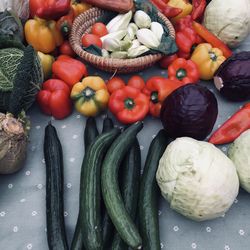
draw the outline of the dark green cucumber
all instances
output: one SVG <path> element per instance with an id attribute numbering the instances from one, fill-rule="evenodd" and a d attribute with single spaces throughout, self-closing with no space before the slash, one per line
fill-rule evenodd
<path id="1" fill-rule="evenodd" d="M 114 126 L 112 119 L 107 116 L 103 121 L 103 126 L 102 133 L 110 131 Z"/>
<path id="2" fill-rule="evenodd" d="M 119 172 L 119 176 L 121 177 L 121 181 L 120 185 L 121 193 L 126 209 L 130 215 L 133 221 L 135 220 L 139 194 L 140 175 L 141 165 L 141 153 L 139 143 L 137 139 L 136 139 L 135 143 L 126 155 L 122 163 L 121 168 Z M 120 237 L 118 233 L 116 233 L 113 240 L 111 248 L 113 250 L 126 250 L 129 248 L 124 241 Z"/>
<path id="3" fill-rule="evenodd" d="M 88 117 L 86 122 L 84 134 L 84 141 L 85 151 L 86 153 L 87 149 L 90 145 L 95 139 L 99 134 L 96 123 L 96 121 L 94 117 Z"/>
<path id="4" fill-rule="evenodd" d="M 161 250 L 160 243 L 159 227 L 158 212 L 158 198 L 159 192 L 158 187 L 156 181 L 156 172 L 158 167 L 159 161 L 165 150 L 167 146 L 171 141 L 167 136 L 165 131 L 161 130 L 153 140 L 150 145 L 145 164 L 143 174 L 141 180 L 140 186 L 139 203 L 139 225 L 140 231 L 143 241 L 143 249 L 148 250 Z"/>
<path id="5" fill-rule="evenodd" d="M 102 226 L 103 244 L 103 248 L 104 250 L 109 249 L 110 246 L 114 235 L 114 227 L 112 222 L 107 212 L 103 199 L 102 199 L 101 203 L 102 217 Z M 112 119 L 107 116 L 106 116 L 104 120 L 103 121 L 103 126 L 102 133 L 104 133 L 110 131 L 114 126 Z"/>
<path id="6" fill-rule="evenodd" d="M 64 191 L 63 182 L 63 160 L 62 147 L 55 128 L 50 124 L 48 124 L 45 129 L 44 148 L 44 154 L 46 166 L 46 208 L 47 230 L 47 237 L 48 245 L 50 250 L 64 250 L 68 249 L 64 220 L 64 210 L 63 189 Z"/>
<path id="7" fill-rule="evenodd" d="M 81 178 L 83 181 L 83 185 L 80 191 L 81 196 L 80 206 L 81 220 L 82 232 L 84 241 L 84 245 L 87 250 L 99 250 L 103 249 L 102 238 L 101 213 L 100 205 L 101 197 L 101 166 L 105 155 L 108 149 L 120 132 L 120 129 L 113 129 L 108 132 L 102 134 L 98 136 L 94 142 L 90 145 L 85 155 L 82 167 L 83 171 L 82 170 Z"/>
<path id="8" fill-rule="evenodd" d="M 126 129 L 112 144 L 107 153 L 103 162 L 101 177 L 101 181 L 102 193 L 106 208 L 111 219 L 117 231 L 120 235 L 123 240 L 130 246 L 135 249 L 141 249 L 142 241 L 139 232 L 129 214 L 126 209 L 119 189 L 118 180 L 118 175 L 119 167 L 125 155 L 133 144 L 136 138 L 137 133 L 141 130 L 143 126 L 143 122 L 137 122 Z"/>
<path id="9" fill-rule="evenodd" d="M 97 129 L 96 122 L 95 118 L 91 117 L 89 117 L 86 122 L 84 133 L 84 137 L 85 153 L 93 141 L 95 141 L 95 140 L 98 135 L 99 134 Z M 78 216 L 77 222 L 73 238 L 71 245 L 71 249 L 74 250 L 82 250 L 83 248 L 83 241 L 84 241 L 82 232 L 81 221 L 81 213 L 79 213 Z M 81 178 L 80 185 L 81 186 L 83 186 L 83 181 Z"/>

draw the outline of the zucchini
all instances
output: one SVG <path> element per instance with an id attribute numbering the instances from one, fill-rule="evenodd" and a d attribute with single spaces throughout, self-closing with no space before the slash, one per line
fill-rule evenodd
<path id="1" fill-rule="evenodd" d="M 165 150 L 167 146 L 171 141 L 167 136 L 165 131 L 161 130 L 153 140 L 150 145 L 144 168 L 143 174 L 141 179 L 139 199 L 139 227 L 140 231 L 143 241 L 143 249 L 148 250 L 161 250 L 160 243 L 159 227 L 158 212 L 158 198 L 159 190 L 157 184 L 155 175 L 158 167 L 159 161 Z"/>
<path id="2" fill-rule="evenodd" d="M 114 235 L 114 227 L 112 222 L 108 214 L 104 204 L 103 197 L 101 201 L 102 220 L 102 229 L 103 247 L 105 249 L 109 249 L 111 243 Z M 102 133 L 110 131 L 114 126 L 112 119 L 107 116 L 103 121 L 103 126 Z"/>
<path id="3" fill-rule="evenodd" d="M 101 180 L 100 175 L 102 162 L 106 152 L 114 140 L 118 135 L 121 131 L 118 129 L 113 129 L 108 132 L 102 134 L 98 136 L 94 142 L 90 146 L 85 155 L 82 167 L 83 171 L 82 170 L 81 178 L 83 181 L 83 185 L 80 191 L 81 197 L 80 209 L 81 217 L 81 224 L 83 237 L 84 241 L 84 245 L 87 250 L 94 250 L 103 249 L 102 239 L 101 216 L 100 202 L 101 198 Z"/>
<path id="4" fill-rule="evenodd" d="M 95 139 L 99 134 L 97 127 L 95 118 L 93 117 L 88 117 L 86 122 L 84 134 L 84 139 L 85 151 L 86 153 L 87 149 L 90 145 Z"/>
<path id="5" fill-rule="evenodd" d="M 139 143 L 137 139 L 130 150 L 126 155 L 124 160 L 123 160 L 121 168 L 119 172 L 119 176 L 121 177 L 121 181 L 120 185 L 122 197 L 125 205 L 126 209 L 130 215 L 133 221 L 135 220 L 139 194 L 140 175 L 141 165 L 141 155 Z M 118 233 L 116 233 L 113 240 L 111 250 L 126 250 L 129 248 L 124 241 L 120 237 Z"/>
<path id="6" fill-rule="evenodd" d="M 64 215 L 63 186 L 63 160 L 62 147 L 56 131 L 55 127 L 49 123 L 45 128 L 44 149 L 44 154 L 46 166 L 46 208 L 47 230 L 47 237 L 48 245 L 50 250 L 64 250 L 68 249 L 66 234 L 65 230 Z"/>
<path id="7" fill-rule="evenodd" d="M 127 244 L 133 248 L 137 249 L 141 249 L 142 241 L 140 235 L 136 226 L 127 211 L 124 205 L 119 188 L 118 181 L 118 172 L 120 164 L 128 150 L 133 144 L 135 140 L 137 133 L 141 130 L 143 126 L 143 122 L 137 122 L 126 129 L 113 143 L 109 149 L 104 159 L 102 169 L 101 177 L 101 181 L 102 193 L 106 208 L 111 219 L 117 231 L 121 237 Z"/>
<path id="8" fill-rule="evenodd" d="M 84 133 L 84 138 L 85 152 L 86 152 L 91 143 L 95 140 L 98 135 L 99 134 L 97 129 L 96 122 L 95 118 L 91 117 L 89 117 L 86 122 Z M 82 250 L 83 248 L 83 243 L 84 239 L 82 234 L 81 219 L 81 213 L 79 213 L 78 216 L 77 222 L 73 238 L 71 245 L 71 249 L 74 250 Z M 80 183 L 80 190 L 82 189 L 81 186 L 83 186 L 83 181 L 81 178 Z M 81 200 L 81 195 L 80 198 Z"/>

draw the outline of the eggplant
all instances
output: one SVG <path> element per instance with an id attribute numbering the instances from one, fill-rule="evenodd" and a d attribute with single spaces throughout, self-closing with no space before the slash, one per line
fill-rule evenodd
<path id="1" fill-rule="evenodd" d="M 215 74 L 214 79 L 215 86 L 219 90 L 221 95 L 227 99 L 233 101 L 245 101 L 250 99 L 250 51 L 242 51 L 244 52 L 237 53 L 233 55 L 223 62 Z"/>
<path id="2" fill-rule="evenodd" d="M 184 136 L 191 137 L 198 140 L 203 140 L 209 135 L 212 130 L 217 118 L 218 112 L 218 104 L 214 94 L 205 87 L 195 84 L 188 84 L 178 88 L 169 95 L 164 101 L 161 109 L 160 118 L 165 129 L 170 137 L 174 139 L 178 137 L 182 137 Z"/>

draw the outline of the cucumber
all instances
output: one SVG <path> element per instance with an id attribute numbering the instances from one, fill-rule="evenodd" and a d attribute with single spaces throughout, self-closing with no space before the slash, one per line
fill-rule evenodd
<path id="1" fill-rule="evenodd" d="M 120 185 L 122 197 L 125 205 L 126 209 L 130 215 L 133 221 L 135 220 L 139 194 L 140 175 L 141 163 L 141 155 L 139 143 L 137 139 L 136 139 L 135 143 L 126 155 L 122 163 L 121 168 L 119 172 L 119 176 L 121 177 L 121 181 Z M 113 250 L 126 250 L 129 248 L 124 241 L 120 237 L 118 233 L 116 233 L 113 240 L 111 248 Z"/>
<path id="2" fill-rule="evenodd" d="M 102 230 L 103 246 L 104 250 L 107 249 L 109 249 L 111 243 L 114 235 L 114 227 L 112 222 L 107 212 L 103 199 L 101 201 L 102 220 Z M 102 133 L 110 131 L 114 126 L 112 119 L 107 116 L 103 121 L 103 126 Z"/>
<path id="3" fill-rule="evenodd" d="M 139 232 L 136 226 L 126 210 L 121 195 L 119 188 L 118 181 L 118 172 L 120 164 L 128 150 L 133 144 L 135 140 L 137 133 L 141 130 L 143 126 L 143 122 L 137 122 L 129 127 L 113 142 L 106 155 L 103 162 L 101 177 L 101 181 L 102 193 L 106 208 L 109 215 L 117 231 L 121 237 L 127 244 L 133 248 L 137 249 L 141 249 L 142 241 Z"/>
<path id="4" fill-rule="evenodd" d="M 106 116 L 103 122 L 103 126 L 102 133 L 110 131 L 114 126 L 112 119 L 107 116 L 107 118 Z"/>
<path id="5" fill-rule="evenodd" d="M 139 227 L 140 231 L 143 241 L 143 249 L 148 250 L 161 250 L 160 243 L 159 227 L 158 212 L 158 198 L 159 190 L 156 181 L 156 177 L 155 177 L 159 162 L 159 161 L 165 150 L 167 146 L 171 141 L 167 136 L 165 131 L 161 130 L 153 140 L 150 145 L 145 164 L 143 174 L 141 179 L 139 199 Z"/>
<path id="6" fill-rule="evenodd" d="M 88 117 L 86 122 L 84 134 L 84 139 L 85 151 L 86 153 L 87 149 L 90 145 L 95 139 L 99 134 L 97 127 L 95 118 L 93 117 Z"/>
<path id="7" fill-rule="evenodd" d="M 44 149 L 44 154 L 46 166 L 46 208 L 47 230 L 47 237 L 48 245 L 50 250 L 64 250 L 68 249 L 68 247 L 65 229 L 64 216 L 64 212 L 63 189 L 64 191 L 63 182 L 63 158 L 62 147 L 56 131 L 55 127 L 49 123 L 45 128 Z"/>
<path id="8" fill-rule="evenodd" d="M 84 245 L 87 250 L 94 250 L 103 249 L 102 238 L 101 215 L 100 203 L 101 197 L 101 180 L 100 175 L 102 162 L 107 150 L 114 140 L 118 135 L 121 131 L 118 129 L 113 129 L 108 132 L 102 134 L 98 136 L 94 142 L 90 146 L 85 155 L 82 167 L 83 170 L 81 176 L 83 183 L 82 189 L 80 190 L 81 198 L 80 208 L 81 218 L 82 236 L 84 240 Z"/>
<path id="9" fill-rule="evenodd" d="M 86 152 L 90 144 L 95 140 L 98 135 L 99 134 L 97 129 L 96 122 L 95 118 L 91 117 L 89 117 L 86 122 L 84 133 L 84 138 L 85 152 Z M 82 250 L 83 248 L 83 243 L 84 239 L 82 234 L 81 221 L 81 213 L 79 213 L 78 216 L 77 222 L 73 238 L 71 245 L 71 249 L 74 250 Z M 81 178 L 80 183 L 80 190 L 82 185 L 83 187 L 83 181 Z M 81 200 L 81 195 L 80 198 Z"/>

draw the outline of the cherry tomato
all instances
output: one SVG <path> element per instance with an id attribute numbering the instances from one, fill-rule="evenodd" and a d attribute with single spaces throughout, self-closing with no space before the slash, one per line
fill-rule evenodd
<path id="1" fill-rule="evenodd" d="M 124 87 L 125 87 L 125 83 L 123 79 L 119 77 L 114 77 L 107 82 L 107 87 L 110 94 L 111 94 L 115 91 Z"/>
<path id="2" fill-rule="evenodd" d="M 164 56 L 160 61 L 160 63 L 159 61 L 161 67 L 165 69 L 167 69 L 170 64 L 175 60 L 178 58 L 176 54 L 175 54 L 168 56 Z"/>
<path id="3" fill-rule="evenodd" d="M 97 23 L 96 23 L 92 26 L 91 33 L 98 36 L 99 37 L 100 37 L 104 36 L 108 34 L 108 29 L 107 31 L 106 25 L 100 22 L 99 22 Z"/>
<path id="4" fill-rule="evenodd" d="M 62 55 L 67 55 L 73 57 L 77 56 L 76 55 L 71 46 L 69 42 L 70 41 L 65 40 L 61 46 L 59 48 L 61 56 Z"/>
<path id="5" fill-rule="evenodd" d="M 82 43 L 84 47 L 89 47 L 91 45 L 95 45 L 101 48 L 102 46 L 102 42 L 100 38 L 96 35 L 92 34 L 85 34 L 82 38 Z"/>
<path id="6" fill-rule="evenodd" d="M 129 80 L 127 84 L 129 86 L 136 88 L 140 90 L 144 89 L 145 85 L 145 81 L 144 80 L 141 76 L 137 75 L 133 76 L 129 79 Z"/>

